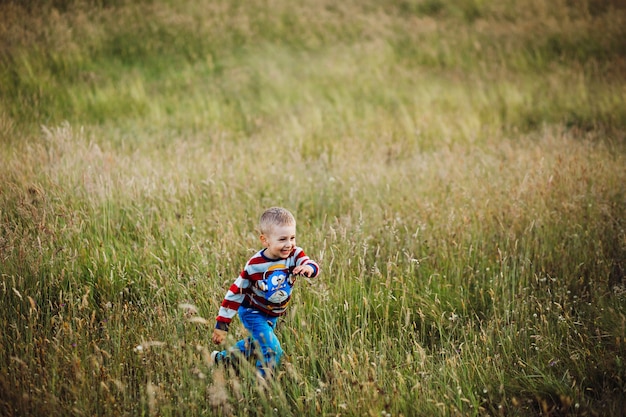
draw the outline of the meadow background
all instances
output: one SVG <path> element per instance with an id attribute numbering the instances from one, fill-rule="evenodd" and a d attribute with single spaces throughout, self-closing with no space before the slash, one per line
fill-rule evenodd
<path id="1" fill-rule="evenodd" d="M 626 2 L 619 0 L 344 0 L 181 0 L 25 0 L 0 2 L 0 415 L 203 416 L 233 415 L 320 416 L 614 416 L 626 414 Z M 274 205 L 289 207 L 298 219 L 298 242 L 323 268 L 318 280 L 300 280 L 289 312 L 277 330 L 287 356 L 276 378 L 260 385 L 249 368 L 238 376 L 209 367 L 210 336 L 219 302 L 249 256 L 259 247 L 255 222 L 264 208 Z M 230 343 L 244 333 L 234 324 Z"/>

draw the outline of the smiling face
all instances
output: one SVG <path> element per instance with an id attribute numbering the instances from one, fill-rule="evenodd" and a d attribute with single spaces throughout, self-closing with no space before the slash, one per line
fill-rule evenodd
<path id="1" fill-rule="evenodd" d="M 271 259 L 286 259 L 290 254 L 296 245 L 296 226 L 295 223 L 290 225 L 274 225 L 267 233 L 261 234 L 260 239 L 266 249 L 265 256 Z"/>

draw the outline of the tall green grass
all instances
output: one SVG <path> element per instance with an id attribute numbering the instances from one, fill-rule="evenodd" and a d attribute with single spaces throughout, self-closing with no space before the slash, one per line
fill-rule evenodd
<path id="1" fill-rule="evenodd" d="M 620 415 L 625 409 L 626 286 L 624 110 L 624 10 L 620 2 L 451 2 L 431 1 L 265 2 L 28 2 L 1 4 L 0 97 L 0 264 L 1 284 L 0 415 L 7 415 L 576 415 Z M 323 266 L 320 279 L 299 281 L 292 307 L 277 331 L 288 357 L 273 380 L 259 384 L 251 368 L 238 375 L 209 366 L 210 333 L 220 301 L 247 258 L 257 249 L 256 218 L 269 205 L 285 205 L 297 215 L 299 244 Z M 244 334 L 236 324 L 230 342 Z"/>
<path id="2" fill-rule="evenodd" d="M 5 46 L 2 53 L 3 136 L 12 138 L 14 130 L 42 124 L 54 125 L 66 120 L 75 123 L 135 123 L 138 118 L 148 126 L 165 124 L 164 128 L 203 130 L 222 127 L 248 136 L 259 131 L 259 122 L 269 127 L 309 109 L 308 103 L 339 116 L 370 120 L 372 111 L 392 120 L 405 111 L 410 121 L 427 106 L 436 112 L 447 112 L 459 102 L 458 94 L 472 95 L 471 110 L 478 122 L 525 130 L 538 128 L 543 123 L 560 123 L 592 129 L 598 127 L 623 128 L 624 14 L 618 2 L 600 13 L 594 3 L 567 4 L 535 1 L 523 5 L 469 2 L 349 2 L 339 6 L 314 2 L 298 4 L 254 2 L 243 5 L 237 2 L 184 3 L 123 2 L 119 5 L 67 2 L 64 8 L 47 1 L 40 7 L 28 9 L 10 4 L 3 6 Z M 414 102 L 423 87 L 434 98 Z M 459 10 L 476 10 L 470 20 Z"/>

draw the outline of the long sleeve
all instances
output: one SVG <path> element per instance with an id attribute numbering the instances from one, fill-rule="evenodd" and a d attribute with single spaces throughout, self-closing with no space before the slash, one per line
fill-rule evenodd
<path id="1" fill-rule="evenodd" d="M 319 265 L 313 260 L 309 258 L 301 248 L 297 248 L 294 253 L 295 259 L 295 263 L 297 266 L 302 265 L 309 265 L 314 268 L 314 273 L 308 278 L 313 278 L 319 275 L 320 269 Z"/>
<path id="2" fill-rule="evenodd" d="M 244 300 L 245 296 L 244 289 L 250 286 L 250 281 L 246 278 L 248 273 L 244 270 L 230 287 L 226 294 L 226 295 L 221 304 L 216 320 L 217 322 L 216 327 L 224 330 L 228 330 L 229 324 L 235 316 L 239 307 Z"/>

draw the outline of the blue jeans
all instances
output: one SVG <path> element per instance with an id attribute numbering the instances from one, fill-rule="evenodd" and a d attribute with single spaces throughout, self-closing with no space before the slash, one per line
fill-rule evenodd
<path id="1" fill-rule="evenodd" d="M 256 366 L 261 375 L 265 377 L 267 373 L 266 369 L 273 369 L 278 366 L 283 355 L 283 351 L 274 331 L 277 319 L 277 317 L 272 317 L 265 314 L 256 309 L 242 306 L 238 310 L 239 317 L 245 327 L 251 335 L 237 342 L 233 348 L 219 352 L 222 359 L 229 358 L 233 353 L 238 352 L 247 359 L 257 357 Z M 256 349 L 260 348 L 260 352 Z"/>

